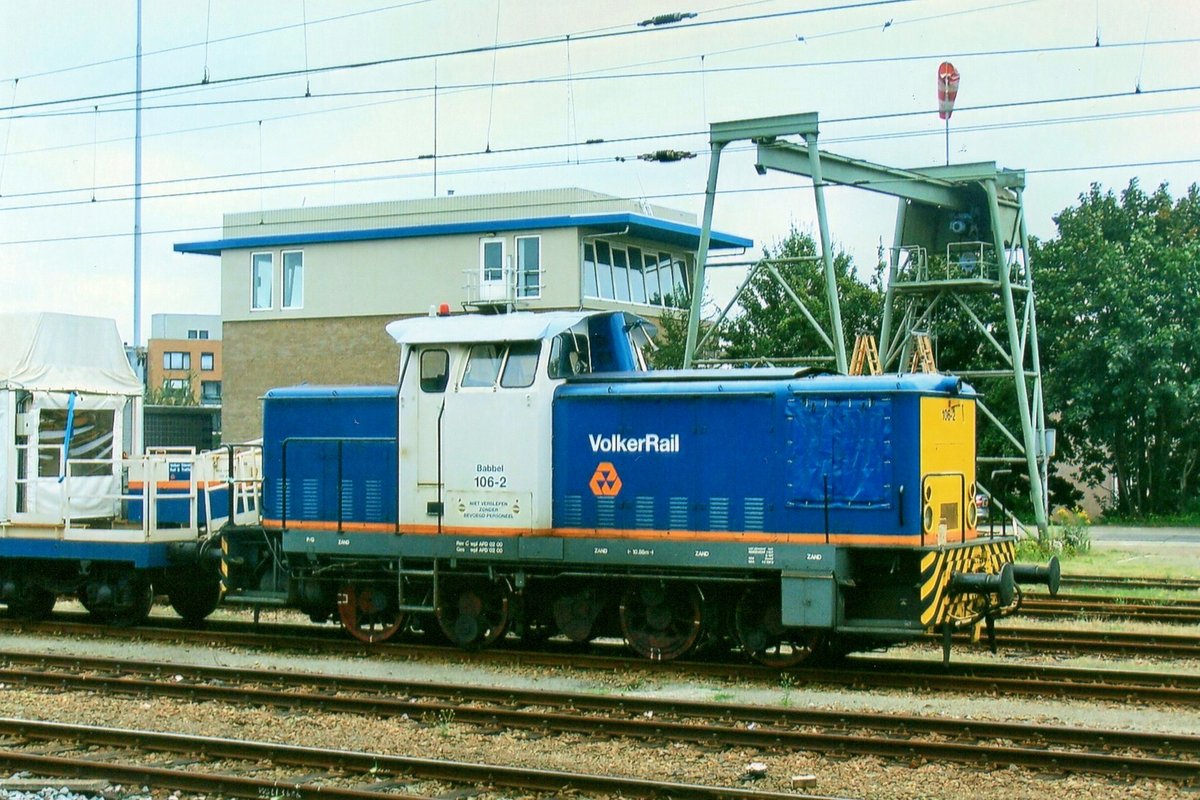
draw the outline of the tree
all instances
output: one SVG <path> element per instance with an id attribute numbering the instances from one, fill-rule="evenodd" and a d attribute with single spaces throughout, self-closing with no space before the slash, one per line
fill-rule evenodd
<path id="1" fill-rule="evenodd" d="M 1173 201 L 1165 184 L 1148 195 L 1133 180 L 1119 197 L 1094 184 L 1077 205 L 1057 215 L 1058 238 L 1032 246 L 1045 392 L 1057 412 L 1061 458 L 1080 467 L 1084 478 L 1096 484 L 1110 468 L 1118 479 L 1117 509 L 1126 514 L 1170 514 L 1195 508 L 1194 491 L 1200 448 L 1200 378 L 1196 371 L 1200 347 L 1200 189 L 1193 184 L 1182 199 Z"/>
<path id="2" fill-rule="evenodd" d="M 739 301 L 741 309 L 725 330 L 727 357 L 748 360 L 765 357 L 829 356 L 832 352 L 782 286 L 766 270 L 759 270 Z M 830 318 L 825 288 L 824 266 L 819 257 L 819 250 L 812 236 L 793 227 L 786 238 L 764 255 L 769 258 L 805 258 L 799 262 L 778 265 L 777 269 L 828 335 L 830 328 Z M 883 300 L 882 283 L 882 262 L 877 267 L 869 285 L 858 278 L 851 257 L 842 250 L 834 256 L 834 267 L 840 300 L 840 309 L 848 348 L 852 347 L 856 333 L 875 333 L 878 329 Z"/>
<path id="3" fill-rule="evenodd" d="M 658 321 L 658 335 L 655 340 L 656 348 L 647 355 L 652 369 L 680 369 L 683 365 L 689 314 L 690 296 L 685 292 L 677 290 L 665 299 L 665 307 Z M 720 330 L 707 339 L 698 354 L 698 358 L 710 358 L 719 356 L 718 350 L 721 339 Z M 701 332 L 702 338 L 707 328 L 707 323 L 702 323 Z"/>

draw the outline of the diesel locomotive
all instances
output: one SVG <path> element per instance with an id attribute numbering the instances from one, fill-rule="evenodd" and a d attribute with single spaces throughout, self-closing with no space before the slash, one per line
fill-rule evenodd
<path id="1" fill-rule="evenodd" d="M 259 512 L 254 524 L 244 524 L 246 500 L 217 533 L 224 602 L 295 607 L 317 620 L 339 619 L 351 635 L 375 643 L 412 629 L 439 634 L 465 649 L 483 648 L 510 632 L 527 639 L 619 637 L 646 659 L 671 659 L 701 648 L 733 648 L 764 664 L 787 667 L 819 654 L 885 646 L 937 629 L 948 639 L 954 629 L 994 620 L 1014 608 L 1015 581 L 1056 583 L 1057 568 L 1014 568 L 1014 539 L 981 531 L 974 502 L 976 393 L 960 379 L 939 373 L 852 377 L 805 369 L 648 371 L 644 354 L 655 332 L 651 323 L 622 312 L 515 313 L 500 315 L 436 315 L 393 322 L 387 328 L 400 347 L 397 385 L 271 389 L 264 397 Z M 230 487 L 248 483 L 230 475 Z"/>

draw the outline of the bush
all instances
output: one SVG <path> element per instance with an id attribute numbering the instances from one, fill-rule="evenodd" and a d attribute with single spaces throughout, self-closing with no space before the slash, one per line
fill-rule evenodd
<path id="1" fill-rule="evenodd" d="M 1017 560 L 1044 560 L 1052 556 L 1068 557 L 1089 552 L 1091 548 L 1090 526 L 1092 521 L 1086 512 L 1078 508 L 1071 510 L 1061 507 L 1053 512 L 1050 518 L 1047 536 L 1044 543 L 1033 537 L 1017 542 Z"/>

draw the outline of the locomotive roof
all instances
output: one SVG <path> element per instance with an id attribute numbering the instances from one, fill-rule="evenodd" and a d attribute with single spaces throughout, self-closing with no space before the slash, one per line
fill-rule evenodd
<path id="1" fill-rule="evenodd" d="M 585 311 L 551 311 L 547 312 L 517 312 L 500 315 L 465 314 L 447 316 L 406 318 L 391 322 L 386 327 L 387 332 L 400 344 L 439 344 L 524 341 L 548 339 L 589 318 L 611 314 L 615 312 Z M 650 324 L 632 315 L 627 315 L 630 320 L 636 320 L 645 325 Z"/>
<path id="2" fill-rule="evenodd" d="M 603 393 L 615 391 L 637 393 L 670 391 L 671 386 L 687 385 L 686 392 L 700 391 L 698 384 L 722 385 L 734 391 L 740 386 L 750 391 L 758 390 L 754 384 L 786 382 L 792 391 L 803 393 L 931 393 L 972 396 L 976 395 L 975 389 L 955 375 L 940 373 L 896 373 L 874 376 L 848 376 L 817 368 L 806 367 L 798 369 L 776 368 L 759 368 L 700 370 L 668 370 L 637 373 L 594 373 L 571 377 L 559 391 L 566 394 L 586 394 L 593 390 Z"/>

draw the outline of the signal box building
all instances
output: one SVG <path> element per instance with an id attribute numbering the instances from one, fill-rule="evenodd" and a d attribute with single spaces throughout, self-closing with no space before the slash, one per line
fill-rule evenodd
<path id="1" fill-rule="evenodd" d="M 444 303 L 454 311 L 598 309 L 625 310 L 655 319 L 672 307 L 684 306 L 701 231 L 692 214 L 579 189 L 547 190 L 225 214 L 221 239 L 175 244 L 177 252 L 220 257 L 223 367 L 223 437 L 226 442 L 246 441 L 261 435 L 260 399 L 270 388 L 300 384 L 392 384 L 398 377 L 398 352 L 384 325 L 400 317 L 422 315 Z M 719 251 L 751 248 L 753 240 L 714 231 L 710 248 Z"/>

